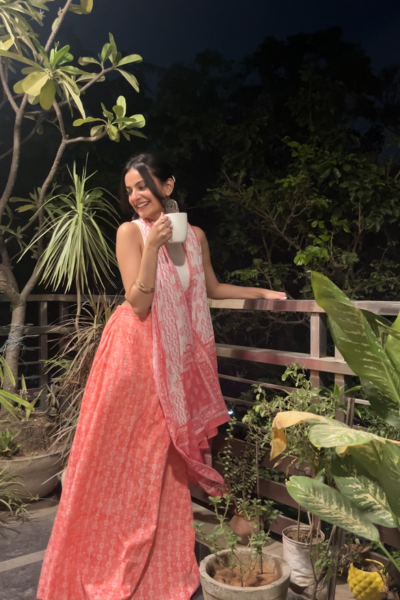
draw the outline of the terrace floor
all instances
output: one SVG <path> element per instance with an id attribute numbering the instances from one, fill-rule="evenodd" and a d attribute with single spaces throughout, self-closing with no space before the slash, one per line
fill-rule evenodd
<path id="1" fill-rule="evenodd" d="M 31 518 L 25 522 L 18 521 L 2 526 L 0 530 L 0 600 L 36 600 L 36 591 L 44 555 L 58 507 L 58 501 L 56 497 L 43 500 L 31 506 L 30 511 Z M 215 523 L 213 514 L 201 506 L 193 503 L 194 517 L 208 528 L 212 529 Z M 352 596 L 346 583 L 340 582 L 337 587 L 336 594 L 336 600 L 350 600 Z M 282 555 L 282 546 L 279 541 L 273 541 L 269 548 L 273 554 Z M 199 545 L 196 549 L 198 557 L 200 560 L 209 552 L 203 547 Z M 204 600 L 200 588 L 191 600 Z M 287 600 L 299 600 L 301 597 L 294 593 L 290 593 Z"/>

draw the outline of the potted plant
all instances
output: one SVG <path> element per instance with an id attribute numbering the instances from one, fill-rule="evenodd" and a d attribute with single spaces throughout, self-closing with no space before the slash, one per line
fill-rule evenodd
<path id="1" fill-rule="evenodd" d="M 324 414 L 333 417 L 337 409 L 342 408 L 343 392 L 337 386 L 332 390 L 320 387 L 313 388 L 312 383 L 306 378 L 305 371 L 297 364 L 288 365 L 283 377 L 284 382 L 290 378 L 293 382 L 294 390 L 283 395 L 277 395 L 271 399 L 267 399 L 265 391 L 261 386 L 256 386 L 256 402 L 243 419 L 250 429 L 249 437 L 256 436 L 264 449 L 272 440 L 272 422 L 278 411 L 305 411 L 315 414 Z M 318 560 L 318 554 L 322 555 L 325 536 L 315 524 L 301 524 L 300 519 L 301 514 L 299 508 L 297 525 L 285 528 L 282 532 L 283 556 L 291 568 L 291 582 L 299 591 L 309 587 L 316 587 L 316 574 L 315 564 Z M 277 460 L 276 466 L 285 458 L 290 458 L 289 468 L 295 466 L 297 471 L 309 474 L 325 473 L 330 478 L 330 470 L 331 452 L 315 447 L 307 438 L 307 425 L 299 424 L 296 428 L 292 428 L 287 438 L 287 447 L 284 456 Z"/>
<path id="2" fill-rule="evenodd" d="M 368 554 L 372 546 L 363 546 L 357 537 L 353 543 L 345 544 L 342 550 L 338 568 L 341 573 L 347 573 L 347 578 L 350 589 L 357 600 L 382 600 L 387 594 L 386 577 L 384 573 L 384 565 L 379 561 L 368 558 Z"/>
<path id="3" fill-rule="evenodd" d="M 285 600 L 290 581 L 290 567 L 282 558 L 268 553 L 265 548 L 269 540 L 269 533 L 255 526 L 246 546 L 239 545 L 240 537 L 232 531 L 229 521 L 229 511 L 232 506 L 237 506 L 246 513 L 249 522 L 255 525 L 260 516 L 264 513 L 264 521 L 267 521 L 263 508 L 263 501 L 256 499 L 246 503 L 245 509 L 241 504 L 242 500 L 231 494 L 226 494 L 222 497 L 210 498 L 218 523 L 213 532 L 209 534 L 205 533 L 202 524 L 194 523 L 197 537 L 199 541 L 208 546 L 212 553 L 203 560 L 200 565 L 200 576 L 204 600 L 244 600 L 248 598 L 254 600 Z"/>
<path id="4" fill-rule="evenodd" d="M 45 413 L 35 411 L 35 405 L 39 398 L 29 401 L 24 377 L 21 378 L 21 388 L 18 394 L 10 393 L 3 389 L 5 374 L 14 386 L 15 384 L 13 376 L 4 358 L 0 356 L 0 405 L 5 413 L 0 423 L 0 471 L 7 474 L 11 478 L 7 486 L 25 500 L 38 496 L 44 496 L 50 493 L 58 482 L 52 479 L 60 467 L 60 455 L 57 450 L 49 451 L 52 442 L 51 437 L 54 429 L 54 425 Z"/>

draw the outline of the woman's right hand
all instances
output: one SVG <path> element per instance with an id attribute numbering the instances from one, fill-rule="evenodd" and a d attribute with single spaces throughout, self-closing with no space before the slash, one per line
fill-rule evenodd
<path id="1" fill-rule="evenodd" d="M 162 212 L 158 220 L 154 222 L 154 224 L 149 233 L 147 239 L 146 244 L 154 248 L 158 251 L 161 247 L 171 239 L 172 235 L 172 224 L 169 218 Z"/>

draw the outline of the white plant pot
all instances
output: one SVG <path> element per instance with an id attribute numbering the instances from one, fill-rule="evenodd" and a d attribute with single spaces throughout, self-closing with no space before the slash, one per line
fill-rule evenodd
<path id="1" fill-rule="evenodd" d="M 280 574 L 280 578 L 274 582 L 265 586 L 255 587 L 237 587 L 218 582 L 211 576 L 214 574 L 217 563 L 217 559 L 213 554 L 206 557 L 200 564 L 200 579 L 203 592 L 204 600 L 286 600 L 288 590 L 290 581 L 290 568 L 286 561 L 279 557 L 268 553 L 267 551 L 263 551 L 264 560 L 273 562 L 275 568 Z M 252 550 L 248 548 L 237 548 L 236 553 L 251 555 Z M 224 550 L 218 553 L 220 557 L 228 553 L 230 550 Z"/>
<path id="2" fill-rule="evenodd" d="M 53 453 L 37 456 L 15 458 L 8 460 L 0 460 L 0 471 L 5 471 L 16 479 L 16 484 L 10 484 L 9 488 L 17 492 L 23 500 L 29 500 L 34 496 L 44 497 L 53 491 L 57 484 L 58 478 L 54 476 L 61 470 L 60 453 Z"/>
<path id="3" fill-rule="evenodd" d="M 287 537 L 288 532 L 297 531 L 297 524 L 286 528 L 282 531 L 283 557 L 290 566 L 291 570 L 291 583 L 304 588 L 315 584 L 310 554 L 310 544 L 299 542 Z M 316 542 L 312 547 L 313 558 L 316 559 Z M 309 530 L 309 526 L 300 526 L 300 531 Z M 323 533 L 319 531 L 320 537 L 320 541 L 324 541 L 325 537 Z"/>

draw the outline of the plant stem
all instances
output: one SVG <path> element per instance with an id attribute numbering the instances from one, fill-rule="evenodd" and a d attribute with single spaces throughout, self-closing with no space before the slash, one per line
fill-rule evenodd
<path id="1" fill-rule="evenodd" d="M 396 569 L 396 570 L 400 572 L 400 567 L 393 558 L 390 553 L 389 553 L 381 542 L 377 542 L 378 547 L 379 547 Z"/>
<path id="2" fill-rule="evenodd" d="M 77 301 L 77 308 L 75 324 L 76 330 L 80 329 L 79 328 L 79 323 L 81 312 L 81 289 L 79 279 L 77 276 L 76 281 Z"/>

